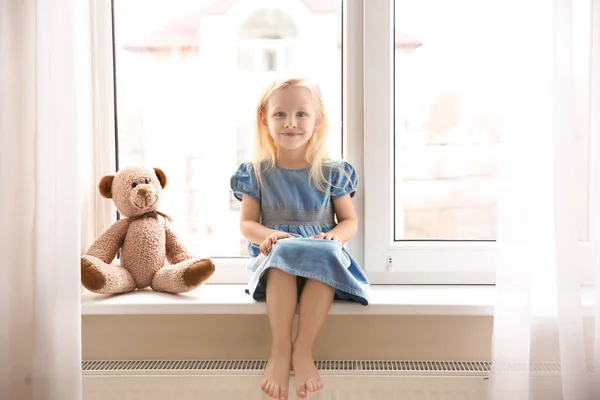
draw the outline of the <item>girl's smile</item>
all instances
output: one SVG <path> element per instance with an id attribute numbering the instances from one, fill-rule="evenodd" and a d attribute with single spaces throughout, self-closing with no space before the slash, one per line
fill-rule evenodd
<path id="1" fill-rule="evenodd" d="M 281 134 L 285 136 L 299 136 L 304 134 L 301 132 L 282 132 Z"/>

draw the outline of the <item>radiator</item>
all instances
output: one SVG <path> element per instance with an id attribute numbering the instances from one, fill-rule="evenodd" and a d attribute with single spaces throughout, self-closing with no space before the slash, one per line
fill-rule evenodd
<path id="1" fill-rule="evenodd" d="M 167 361 L 150 360 L 146 361 L 84 361 L 82 365 L 83 373 L 83 400 L 161 400 L 166 399 L 189 400 L 261 400 L 269 398 L 260 391 L 260 382 L 266 361 L 238 360 L 171 360 Z M 428 361 L 316 361 L 316 363 L 326 386 L 320 391 L 309 395 L 308 399 L 335 400 L 485 400 L 490 366 L 490 362 Z M 550 395 L 543 400 L 553 399 L 555 392 L 544 379 L 545 392 Z M 293 376 L 290 380 L 290 400 L 296 400 Z"/>

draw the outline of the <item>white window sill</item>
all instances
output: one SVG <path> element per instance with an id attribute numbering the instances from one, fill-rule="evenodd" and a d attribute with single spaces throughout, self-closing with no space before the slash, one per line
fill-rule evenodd
<path id="1" fill-rule="evenodd" d="M 145 290 L 116 296 L 100 295 L 92 293 L 82 288 L 82 315 L 114 315 L 135 314 L 139 315 L 160 314 L 266 314 L 266 303 L 254 301 L 245 291 L 246 285 L 238 284 L 206 284 L 191 292 L 175 295 Z M 486 316 L 493 315 L 495 294 L 495 288 L 491 286 L 454 286 L 372 285 L 371 302 L 368 306 L 345 302 L 334 302 L 329 314 L 346 315 L 453 315 Z"/>
<path id="2" fill-rule="evenodd" d="M 93 294 L 82 287 L 82 315 L 116 315 L 205 314 L 266 314 L 266 303 L 254 301 L 245 291 L 246 285 L 240 284 L 206 284 L 191 292 L 178 295 L 156 292 L 148 289 L 126 294 L 113 296 Z M 337 301 L 331 306 L 330 314 L 339 315 L 436 315 L 459 316 L 493 316 L 496 292 L 495 286 L 459 285 L 372 285 L 371 302 L 369 306 L 362 306 L 355 303 Z M 595 291 L 593 287 L 584 287 L 582 291 L 583 314 L 588 316 L 595 314 Z M 543 307 L 537 310 L 546 316 L 552 316 L 551 307 Z"/>

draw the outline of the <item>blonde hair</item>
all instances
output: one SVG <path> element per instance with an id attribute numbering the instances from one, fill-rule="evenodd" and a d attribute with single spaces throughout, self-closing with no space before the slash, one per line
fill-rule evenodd
<path id="1" fill-rule="evenodd" d="M 262 116 L 266 114 L 268 102 L 276 92 L 291 87 L 299 87 L 309 89 L 312 95 L 313 105 L 316 113 L 316 117 L 319 122 L 315 127 L 313 134 L 308 143 L 305 157 L 305 161 L 310 165 L 309 179 L 319 191 L 325 192 L 328 181 L 323 174 L 323 167 L 329 164 L 330 160 L 326 152 L 326 147 L 329 123 L 321 91 L 317 85 L 305 79 L 299 78 L 291 78 L 272 82 L 262 95 L 257 105 L 253 166 L 259 185 L 261 184 L 261 175 L 265 161 L 267 164 L 265 168 L 269 169 L 274 167 L 277 161 L 277 149 L 274 141 L 269 132 L 268 128 L 263 124 Z"/>

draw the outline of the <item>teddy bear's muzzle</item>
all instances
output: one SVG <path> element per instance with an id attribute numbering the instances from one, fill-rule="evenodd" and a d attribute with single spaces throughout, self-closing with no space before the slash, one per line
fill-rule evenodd
<path id="1" fill-rule="evenodd" d="M 149 191 L 145 188 L 140 188 L 137 192 L 133 201 L 135 206 L 141 209 L 151 207 L 155 205 L 158 199 L 158 195 L 156 195 L 153 191 Z"/>

